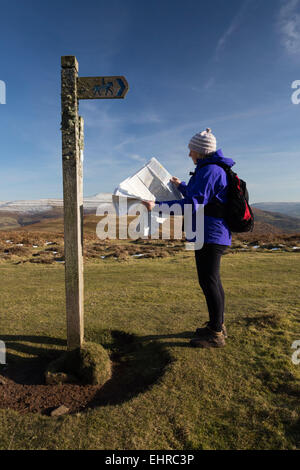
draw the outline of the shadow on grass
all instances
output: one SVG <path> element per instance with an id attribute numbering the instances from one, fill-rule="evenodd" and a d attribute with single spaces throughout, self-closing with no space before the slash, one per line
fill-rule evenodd
<path id="1" fill-rule="evenodd" d="M 186 332 L 182 332 L 174 334 L 154 335 L 150 335 L 139 337 L 140 342 L 141 341 L 149 341 L 167 339 L 177 339 L 175 338 L 182 339 L 190 339 L 194 336 L 194 332 L 188 331 L 184 331 Z M 161 344 L 167 345 L 165 344 L 172 346 L 180 346 L 187 347 L 189 343 L 185 342 L 171 342 L 165 343 L 165 342 Z"/>
<path id="2" fill-rule="evenodd" d="M 111 358 L 113 371 L 112 376 L 103 386 L 96 390 L 88 404 L 84 408 L 90 408 L 102 406 L 120 404 L 145 391 L 160 380 L 169 364 L 174 360 L 169 347 L 181 346 L 188 347 L 188 341 L 170 341 L 176 339 L 189 339 L 192 335 L 191 331 L 174 334 L 139 336 L 120 331 L 104 330 L 96 330 L 92 331 L 86 330 L 86 340 L 101 344 L 107 350 Z M 5 335 L 0 338 L 5 342 L 8 350 L 7 357 L 7 365 L 0 367 L 0 374 L 12 380 L 17 384 L 30 385 L 32 394 L 34 386 L 44 384 L 44 373 L 49 363 L 61 355 L 66 349 L 66 342 L 62 339 L 43 336 Z M 51 384 L 44 387 L 52 387 Z"/>
<path id="3" fill-rule="evenodd" d="M 119 331 L 107 331 L 103 332 L 101 338 L 97 331 L 89 332 L 88 337 L 89 341 L 99 342 L 111 352 L 111 358 L 114 365 L 114 372 L 112 378 L 102 387 L 89 405 L 91 407 L 119 404 L 132 398 L 138 394 L 146 391 L 150 387 L 159 381 L 164 374 L 167 368 L 174 360 L 173 356 L 167 348 L 179 346 L 182 347 L 189 347 L 189 342 L 163 341 L 160 340 L 181 338 L 184 339 L 190 339 L 194 334 L 190 332 L 183 332 L 174 334 L 156 335 L 139 336 Z"/>
<path id="4" fill-rule="evenodd" d="M 19 384 L 28 385 L 36 385 L 44 383 L 44 371 L 50 361 L 54 359 L 64 352 L 66 347 L 66 341 L 62 339 L 45 336 L 19 335 L 1 335 L 1 340 L 5 342 L 6 347 L 9 351 L 6 356 L 6 365 L 0 365 L 0 373 Z M 19 354 L 12 353 L 14 351 Z"/>

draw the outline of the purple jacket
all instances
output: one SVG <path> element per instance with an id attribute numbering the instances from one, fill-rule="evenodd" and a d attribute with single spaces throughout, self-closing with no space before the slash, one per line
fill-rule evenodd
<path id="1" fill-rule="evenodd" d="M 227 199 L 227 176 L 225 170 L 217 165 L 208 165 L 201 168 L 202 165 L 207 162 L 223 162 L 231 167 L 236 163 L 230 158 L 225 158 L 220 148 L 211 156 L 204 159 L 198 160 L 195 173 L 190 179 L 188 183 L 182 182 L 178 187 L 184 198 L 177 201 L 156 201 L 157 205 L 166 204 L 170 207 L 174 203 L 180 204 L 184 210 L 184 204 L 192 204 L 193 208 L 193 218 L 200 204 L 207 204 L 215 200 L 225 203 Z M 224 219 L 204 215 L 204 243 L 210 243 L 226 245 L 231 245 L 231 233 Z"/>

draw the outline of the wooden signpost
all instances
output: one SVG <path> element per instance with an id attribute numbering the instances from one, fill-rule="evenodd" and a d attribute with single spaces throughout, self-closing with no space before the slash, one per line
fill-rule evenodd
<path id="1" fill-rule="evenodd" d="M 78 63 L 75 56 L 61 56 L 61 102 L 62 120 L 61 124 L 62 136 L 63 191 L 64 203 L 64 232 L 65 266 L 66 303 L 67 325 L 67 341 L 69 350 L 82 347 L 84 335 L 84 302 L 83 279 L 83 157 L 84 135 L 83 118 L 78 115 L 78 99 L 111 99 L 124 98 L 129 88 L 126 80 L 123 76 L 109 77 L 78 77 Z"/>

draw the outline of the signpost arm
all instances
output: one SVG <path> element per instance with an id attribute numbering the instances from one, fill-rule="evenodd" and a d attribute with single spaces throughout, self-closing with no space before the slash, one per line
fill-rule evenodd
<path id="1" fill-rule="evenodd" d="M 64 214 L 64 239 L 65 261 L 66 304 L 67 324 L 67 341 L 69 350 L 82 347 L 84 329 L 83 320 L 84 316 L 83 307 L 83 238 L 82 229 L 83 207 L 82 184 L 82 167 L 80 147 L 80 135 L 83 131 L 83 119 L 78 117 L 78 101 L 77 90 L 78 62 L 74 56 L 62 56 L 61 61 L 61 93 L 62 115 L 62 147 Z"/>

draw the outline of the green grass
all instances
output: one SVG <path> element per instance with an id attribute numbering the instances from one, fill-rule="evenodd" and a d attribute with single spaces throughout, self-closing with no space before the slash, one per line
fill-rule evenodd
<path id="1" fill-rule="evenodd" d="M 234 253 L 224 256 L 222 262 L 222 276 L 226 297 L 226 321 L 229 337 L 225 349 L 207 350 L 189 348 L 190 333 L 207 319 L 205 302 L 198 286 L 192 253 L 178 253 L 175 257 L 162 259 L 142 259 L 119 262 L 114 260 L 92 261 L 85 264 L 85 331 L 87 341 L 100 341 L 104 330 L 116 330 L 134 334 L 141 345 L 141 352 L 135 366 L 146 371 L 157 366 L 157 357 L 170 360 L 159 374 L 153 374 L 151 385 L 128 396 L 121 402 L 58 418 L 54 418 L 33 414 L 21 415 L 11 410 L 0 409 L 0 449 L 300 449 L 300 365 L 294 365 L 291 360 L 293 340 L 300 339 L 299 291 L 300 259 L 298 253 Z M 60 265 L 14 265 L 7 262 L 0 265 L 1 330 L 0 339 L 7 339 L 9 358 L 17 364 L 26 358 L 41 355 L 50 349 L 61 349 L 61 340 L 65 338 L 64 267 Z"/>

